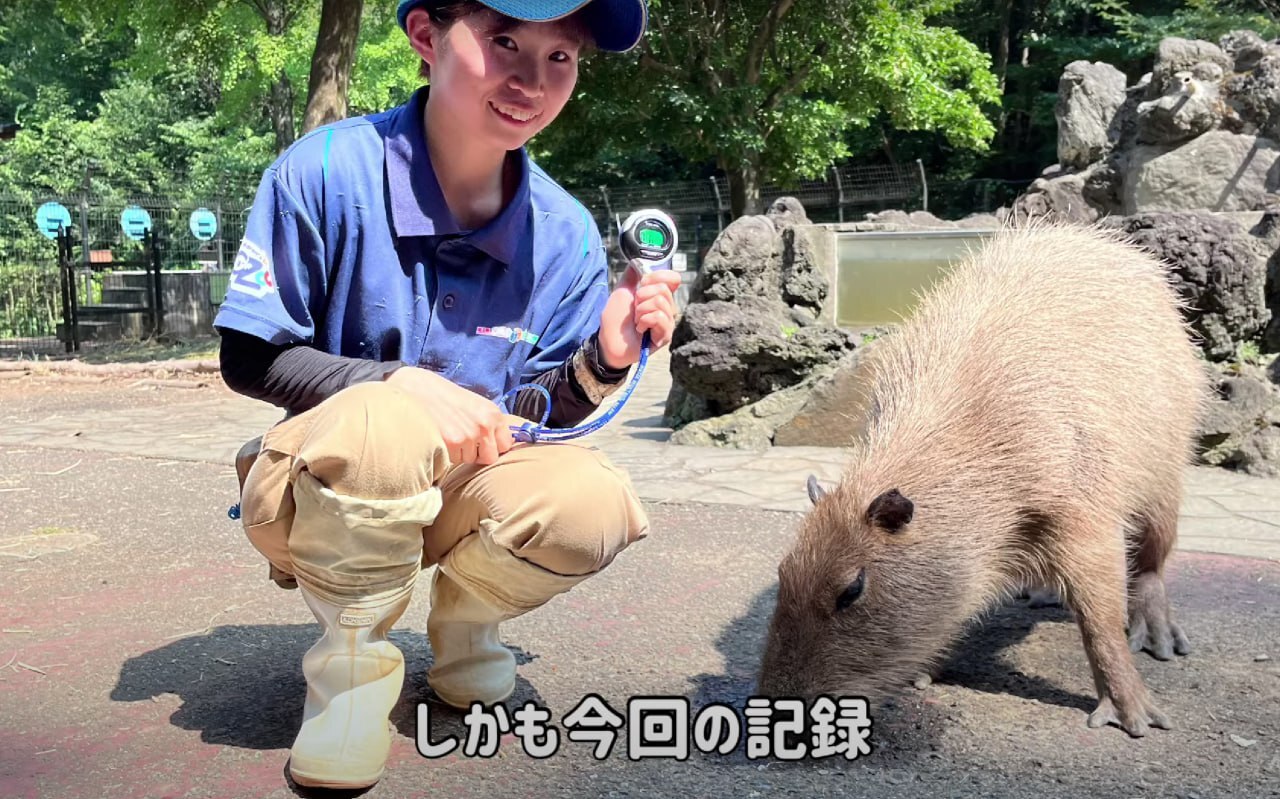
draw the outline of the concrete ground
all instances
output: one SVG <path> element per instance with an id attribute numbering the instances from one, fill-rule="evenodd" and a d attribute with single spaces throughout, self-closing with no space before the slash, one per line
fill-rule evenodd
<path id="1" fill-rule="evenodd" d="M 589 742 L 567 740 L 563 718 L 593 694 L 627 719 L 630 697 L 684 697 L 692 715 L 717 702 L 740 713 L 746 707 L 774 599 L 775 569 L 805 506 L 804 476 L 838 477 L 843 450 L 814 448 L 751 453 L 676 447 L 658 420 L 666 387 L 665 361 L 657 359 L 623 414 L 591 440 L 629 469 L 653 520 L 653 533 L 600 575 L 539 611 L 504 625 L 502 634 L 522 665 L 510 712 L 529 702 L 547 709 L 562 741 L 554 756 L 537 760 L 509 733 L 492 757 L 467 756 L 465 716 L 434 701 L 427 686 L 426 591 L 419 591 L 392 637 L 406 655 L 408 677 L 392 720 L 397 733 L 386 777 L 365 797 L 508 796 L 937 796 L 1280 797 L 1280 482 L 1192 468 L 1168 589 L 1194 651 L 1173 661 L 1136 660 L 1147 685 L 1177 727 L 1134 740 L 1116 728 L 1086 729 L 1094 689 L 1078 632 L 1065 610 L 1012 605 L 996 610 L 962 642 L 935 684 L 871 709 L 870 755 L 800 760 L 749 756 L 743 740 L 728 754 L 690 752 L 685 760 L 640 757 L 625 723 L 609 756 L 596 760 Z M 319 629 L 299 596 L 266 582 L 266 567 L 225 512 L 235 499 L 234 450 L 278 415 L 215 384 L 184 389 L 135 377 L 106 380 L 34 376 L 0 379 L 0 797 L 284 797 L 313 794 L 290 784 L 284 769 L 306 691 L 298 663 Z M 438 759 L 419 752 L 453 735 L 459 749 Z"/>

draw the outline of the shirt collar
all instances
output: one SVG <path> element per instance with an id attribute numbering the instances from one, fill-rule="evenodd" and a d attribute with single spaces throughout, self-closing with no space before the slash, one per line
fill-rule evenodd
<path id="1" fill-rule="evenodd" d="M 416 91 L 395 116 L 385 141 L 386 175 L 388 186 L 392 224 L 396 237 L 461 235 L 463 240 L 505 265 L 514 260 L 530 214 L 530 161 L 526 148 L 519 149 L 519 182 L 513 198 L 493 220 L 477 230 L 465 231 L 449 210 L 430 160 L 423 121 L 423 112 L 429 86 Z"/>

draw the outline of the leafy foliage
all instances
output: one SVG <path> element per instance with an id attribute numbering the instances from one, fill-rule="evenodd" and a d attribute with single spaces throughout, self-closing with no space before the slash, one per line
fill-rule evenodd
<path id="1" fill-rule="evenodd" d="M 1113 62 L 1134 80 L 1148 68 L 1158 38 L 1169 35 L 1215 40 L 1226 30 L 1244 27 L 1280 37 L 1279 0 L 670 0 L 651 0 L 653 26 L 642 47 L 628 55 L 597 53 L 584 61 L 579 91 L 560 120 L 531 145 L 535 156 L 564 182 L 578 186 L 703 178 L 725 170 L 757 183 L 814 177 L 841 160 L 909 162 L 919 157 L 939 183 L 980 178 L 1028 180 L 1056 159 L 1054 105 L 1061 67 L 1079 58 Z M 26 0 L 0 5 L 0 122 L 16 119 L 24 125 L 17 139 L 0 142 L 0 194 L 32 197 L 73 192 L 87 185 L 98 193 L 247 192 L 278 151 L 270 116 L 272 83 L 283 74 L 293 88 L 289 111 L 300 124 L 321 0 Z M 418 60 L 395 22 L 394 3 L 366 2 L 350 87 L 349 114 L 366 114 L 403 102 L 418 84 Z"/>
<path id="2" fill-rule="evenodd" d="M 659 142 L 692 164 L 711 162 L 731 175 L 751 171 L 750 179 L 786 181 L 815 176 L 850 153 L 845 133 L 866 126 L 881 112 L 898 129 L 936 131 L 957 147 L 984 149 L 994 130 L 981 107 L 1000 103 L 988 57 L 951 29 L 930 24 L 928 20 L 955 4 L 955 0 L 752 0 L 652 0 L 651 30 L 639 53 L 629 58 L 605 55 L 584 66 L 580 90 L 558 128 L 547 132 L 544 144 L 561 174 L 599 174 L 598 166 L 627 166 L 628 155 L 647 150 L 647 142 Z"/>

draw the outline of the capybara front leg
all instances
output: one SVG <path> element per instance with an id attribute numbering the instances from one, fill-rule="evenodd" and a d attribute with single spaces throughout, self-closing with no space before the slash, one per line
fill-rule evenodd
<path id="1" fill-rule="evenodd" d="M 1174 654 L 1185 655 L 1191 651 L 1189 641 L 1179 626 L 1173 621 L 1163 576 L 1164 564 L 1173 546 L 1176 534 L 1177 515 L 1176 506 L 1171 510 L 1163 510 L 1144 519 L 1140 532 L 1141 538 L 1132 554 L 1130 565 L 1130 603 L 1128 621 L 1128 637 L 1130 650 L 1135 653 L 1145 650 L 1158 660 L 1171 660 Z"/>
<path id="2" fill-rule="evenodd" d="M 1059 560 L 1068 602 L 1075 613 L 1099 695 L 1099 703 L 1088 719 L 1088 726 L 1094 728 L 1115 723 L 1134 737 L 1142 737 L 1151 726 L 1170 730 L 1170 722 L 1151 699 L 1133 661 L 1124 633 L 1126 572 L 1123 548 L 1119 536 L 1083 531 L 1078 535 L 1070 535 L 1068 549 Z"/>

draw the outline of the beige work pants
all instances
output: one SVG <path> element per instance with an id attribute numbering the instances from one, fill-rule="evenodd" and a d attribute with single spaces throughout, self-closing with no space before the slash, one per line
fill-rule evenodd
<path id="1" fill-rule="evenodd" d="M 647 535 L 648 520 L 626 475 L 595 450 L 573 443 L 519 445 L 488 466 L 451 463 L 438 431 L 418 401 L 384 382 L 352 385 L 307 412 L 280 422 L 263 436 L 259 452 L 243 481 L 241 519 L 251 543 L 270 561 L 273 580 L 287 586 L 294 578 L 334 596 L 358 599 L 412 584 L 418 570 L 436 564 L 487 602 L 513 616 L 539 606 L 556 593 L 603 569 L 626 547 Z"/>

